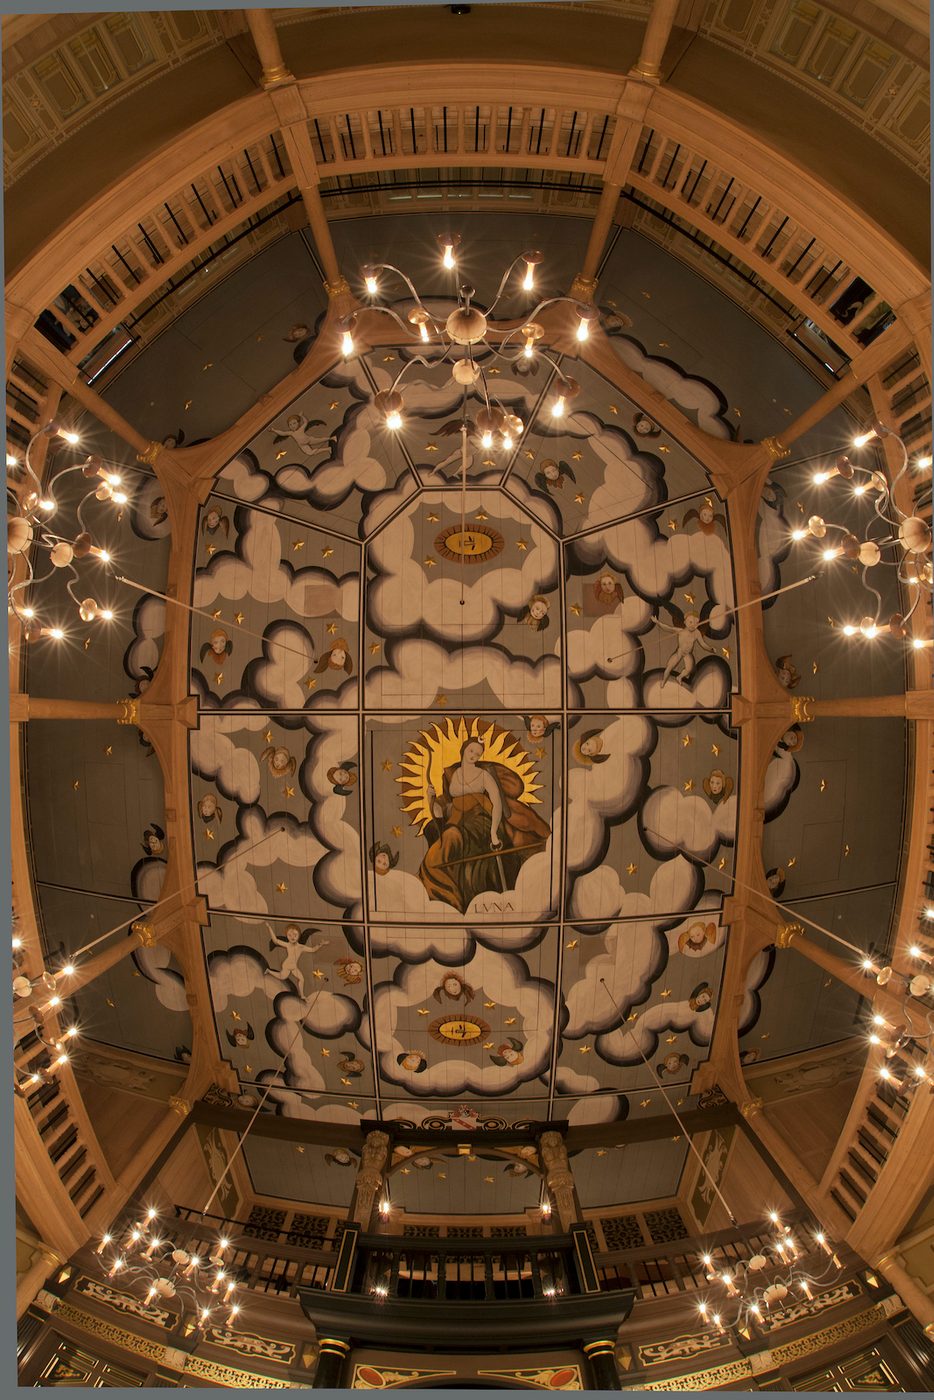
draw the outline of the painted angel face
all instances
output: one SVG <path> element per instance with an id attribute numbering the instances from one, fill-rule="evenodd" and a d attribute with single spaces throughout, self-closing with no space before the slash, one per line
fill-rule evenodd
<path id="1" fill-rule="evenodd" d="M 689 928 L 685 941 L 685 946 L 691 949 L 696 950 L 703 948 L 706 944 L 707 938 L 705 926 L 701 923 L 696 923 Z"/>
<path id="2" fill-rule="evenodd" d="M 351 780 L 351 775 L 347 769 L 338 767 L 334 770 L 332 775 L 335 785 L 340 786 L 348 786 Z"/>
<path id="3" fill-rule="evenodd" d="M 712 523 L 714 514 L 712 506 L 705 502 L 700 508 L 698 512 L 699 518 L 702 523 L 707 524 Z"/>
<path id="4" fill-rule="evenodd" d="M 344 960 L 341 967 L 341 974 L 346 981 L 359 981 L 362 976 L 363 970 L 363 966 L 359 961 L 353 960 Z"/>
<path id="5" fill-rule="evenodd" d="M 558 466 L 556 462 L 550 459 L 543 464 L 542 470 L 546 480 L 553 481 L 558 480 L 561 474 Z"/>
<path id="6" fill-rule="evenodd" d="M 549 608 L 547 600 L 540 598 L 536 598 L 531 603 L 529 607 L 530 616 L 537 621 L 542 619 L 547 615 Z"/>
<path id="7" fill-rule="evenodd" d="M 155 855 L 161 852 L 164 848 L 162 840 L 153 833 L 148 833 L 145 838 L 146 844 L 151 854 Z"/>
<path id="8" fill-rule="evenodd" d="M 461 995 L 462 989 L 462 984 L 459 978 L 455 976 L 449 976 L 444 978 L 442 986 L 445 992 L 451 997 L 457 997 Z"/>
<path id="9" fill-rule="evenodd" d="M 219 510 L 212 508 L 207 511 L 205 520 L 206 528 L 211 531 L 216 530 L 220 523 L 221 516 Z"/>
<path id="10" fill-rule="evenodd" d="M 332 1154 L 335 1163 L 342 1166 L 350 1165 L 351 1161 L 351 1154 L 345 1149 L 340 1148 L 334 1150 Z"/>
<path id="11" fill-rule="evenodd" d="M 712 999 L 712 993 L 709 987 L 702 987 L 692 999 L 692 1005 L 695 1010 L 706 1010 L 711 1005 Z"/>
<path id="12" fill-rule="evenodd" d="M 294 943 L 298 941 L 300 937 L 300 930 L 298 926 L 294 924 L 289 924 L 285 930 L 285 937 L 290 943 Z"/>
<path id="13" fill-rule="evenodd" d="M 615 578 L 612 574 L 606 573 L 600 576 L 599 585 L 602 592 L 609 594 L 614 594 L 616 587 L 616 582 Z"/>
<path id="14" fill-rule="evenodd" d="M 635 420 L 634 427 L 635 432 L 640 435 L 644 435 L 651 434 L 654 430 L 654 424 L 651 419 L 644 415 L 639 417 Z"/>
<path id="15" fill-rule="evenodd" d="M 481 759 L 483 752 L 483 744 L 476 740 L 470 740 L 464 747 L 462 754 L 462 759 L 468 762 L 476 763 Z"/>
<path id="16" fill-rule="evenodd" d="M 724 782 L 724 778 L 721 770 L 713 770 L 710 774 L 708 780 L 709 790 L 712 795 L 718 795 L 723 792 Z"/>
<path id="17" fill-rule="evenodd" d="M 687 630 L 691 632 L 697 631 L 700 621 L 698 614 L 690 612 L 684 617 L 684 625 Z"/>
<path id="18" fill-rule="evenodd" d="M 402 1056 L 399 1062 L 401 1067 L 406 1070 L 412 1072 L 417 1072 L 424 1067 L 424 1057 L 418 1052 L 411 1051 Z"/>
<path id="19" fill-rule="evenodd" d="M 205 819 L 209 819 L 217 814 L 218 805 L 216 797 L 212 794 L 206 794 L 198 801 L 198 811 L 200 816 Z"/>
<path id="20" fill-rule="evenodd" d="M 535 715 L 530 717 L 529 728 L 529 733 L 533 739 L 543 737 L 546 725 L 545 716 Z"/>
<path id="21" fill-rule="evenodd" d="M 347 654 L 346 650 L 340 647 L 336 647 L 331 650 L 329 661 L 329 666 L 336 669 L 340 669 L 344 667 L 347 659 Z"/>
<path id="22" fill-rule="evenodd" d="M 679 1054 L 672 1053 L 665 1057 L 664 1063 L 664 1067 L 668 1073 L 674 1073 L 680 1068 L 681 1058 Z"/>
<path id="23" fill-rule="evenodd" d="M 165 499 L 162 495 L 152 501 L 150 505 L 150 519 L 152 524 L 161 524 L 167 517 L 167 508 Z"/>
<path id="24" fill-rule="evenodd" d="M 289 767 L 291 762 L 291 758 L 288 750 L 283 747 L 276 747 L 269 760 L 270 769 L 275 773 L 284 773 Z"/>
<path id="25" fill-rule="evenodd" d="M 294 432 L 299 430 L 301 426 L 301 418 L 296 415 L 290 415 L 286 421 L 286 425 L 290 432 Z"/>
<path id="26" fill-rule="evenodd" d="M 387 873 L 391 869 L 389 853 L 381 851 L 376 854 L 374 861 L 374 868 L 376 873 L 380 875 Z"/>
<path id="27" fill-rule="evenodd" d="M 213 654 L 219 657 L 226 654 L 227 641 L 227 637 L 225 633 L 221 631 L 215 631 L 210 638 L 210 647 Z"/>
<path id="28" fill-rule="evenodd" d="M 580 746 L 580 752 L 586 757 L 592 757 L 599 754 L 603 747 L 602 738 L 599 736 L 591 736 L 583 741 Z"/>
<path id="29" fill-rule="evenodd" d="M 239 1048 L 245 1048 L 248 1044 L 248 1036 L 244 1030 L 237 1028 L 232 1033 L 235 1045 Z"/>
<path id="30" fill-rule="evenodd" d="M 789 689 L 793 679 L 791 670 L 786 666 L 782 666 L 777 669 L 777 678 L 780 684 Z"/>
<path id="31" fill-rule="evenodd" d="M 505 1044 L 500 1046 L 497 1053 L 502 1058 L 509 1064 L 513 1065 L 522 1062 L 522 1053 L 510 1045 Z"/>

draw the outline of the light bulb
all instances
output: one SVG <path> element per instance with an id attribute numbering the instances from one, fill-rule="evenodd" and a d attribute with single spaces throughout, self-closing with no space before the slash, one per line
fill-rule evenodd
<path id="1" fill-rule="evenodd" d="M 106 621 L 113 620 L 114 614 L 112 610 L 108 609 L 102 609 L 99 614 L 100 618 Z"/>
<path id="2" fill-rule="evenodd" d="M 8 469 L 18 465 L 18 459 L 11 453 L 7 452 L 6 457 L 6 465 Z"/>
<path id="3" fill-rule="evenodd" d="M 98 1246 L 95 1251 L 96 1254 L 100 1255 L 103 1251 L 111 1242 L 112 1237 L 108 1234 L 104 1234 Z"/>
<path id="4" fill-rule="evenodd" d="M 421 340 L 424 342 L 428 342 L 430 338 L 427 326 L 427 322 L 421 321 L 419 324 L 419 329 Z"/>
<path id="5" fill-rule="evenodd" d="M 837 556 L 838 550 L 832 547 L 829 547 L 822 551 L 822 558 L 827 562 L 834 560 Z"/>
<path id="6" fill-rule="evenodd" d="M 125 505 L 129 499 L 126 493 L 122 491 L 114 491 L 112 497 L 113 501 L 119 505 Z"/>
<path id="7" fill-rule="evenodd" d="M 777 1212 L 773 1211 L 769 1213 L 769 1220 L 774 1224 L 780 1224 L 780 1218 Z"/>
<path id="8" fill-rule="evenodd" d="M 453 244 L 445 244 L 443 254 L 443 266 L 447 269 L 454 269 L 456 265 L 454 255 L 454 248 Z"/>
<path id="9" fill-rule="evenodd" d="M 80 442 L 80 438 L 78 434 L 70 430 L 60 430 L 60 435 L 65 441 L 71 445 L 76 445 Z"/>
<path id="10" fill-rule="evenodd" d="M 551 410 L 552 417 L 556 419 L 562 418 L 565 414 L 566 400 L 564 396 L 559 396 L 552 405 Z"/>
<path id="11" fill-rule="evenodd" d="M 846 624 L 842 629 L 844 635 L 849 637 L 855 635 L 858 629 L 851 624 Z"/>
<path id="12" fill-rule="evenodd" d="M 22 616 L 29 618 L 33 618 L 35 615 L 35 610 L 31 607 L 25 607 L 21 609 Z"/>
<path id="13" fill-rule="evenodd" d="M 932 457 L 929 455 L 924 455 L 917 458 L 914 464 L 916 468 L 921 469 L 931 468 L 932 464 Z"/>
<path id="14" fill-rule="evenodd" d="M 550 1216 L 551 1212 L 551 1203 L 547 1200 L 543 1200 L 540 1208 L 542 1216 Z"/>
<path id="15" fill-rule="evenodd" d="M 920 1079 L 924 1079 L 927 1078 L 925 1068 L 921 1065 L 915 1065 L 913 1071 L 915 1076 Z"/>
<path id="16" fill-rule="evenodd" d="M 924 917 L 928 919 L 934 919 L 934 908 L 926 908 L 924 911 Z"/>
<path id="17" fill-rule="evenodd" d="M 122 485 L 122 477 L 117 473 L 110 473 L 105 476 L 110 485 L 116 487 Z"/>
<path id="18" fill-rule="evenodd" d="M 867 488 L 864 484 L 860 483 L 853 487 L 853 494 L 857 496 L 864 494 Z"/>
<path id="19" fill-rule="evenodd" d="M 576 332 L 576 337 L 579 342 L 586 341 L 589 337 L 589 320 L 581 316 Z"/>
<path id="20" fill-rule="evenodd" d="M 514 445 L 512 437 L 507 433 L 503 435 L 502 444 L 505 451 L 510 451 Z"/>
<path id="21" fill-rule="evenodd" d="M 814 473 L 812 477 L 813 484 L 817 485 L 824 484 L 830 477 L 830 473 L 827 471 L 821 470 Z"/>
<path id="22" fill-rule="evenodd" d="M 481 441 L 483 447 L 488 450 L 488 449 L 492 448 L 493 442 L 493 438 L 491 433 L 488 431 L 482 434 Z"/>
<path id="23" fill-rule="evenodd" d="M 74 965 L 69 962 L 61 969 L 61 975 L 66 976 L 74 976 L 76 970 Z"/>
<path id="24" fill-rule="evenodd" d="M 531 262 L 526 264 L 526 273 L 522 285 L 524 290 L 529 291 L 534 289 L 534 266 Z"/>
<path id="25" fill-rule="evenodd" d="M 341 352 L 344 358 L 347 358 L 354 353 L 354 343 L 352 335 L 348 329 L 343 332 L 341 343 Z"/>
<path id="26" fill-rule="evenodd" d="M 875 431 L 871 429 L 859 434 L 853 440 L 853 446 L 859 448 L 865 445 L 876 436 Z"/>
<path id="27" fill-rule="evenodd" d="M 875 967 L 871 959 L 867 958 L 862 959 L 861 966 L 864 971 L 871 972 L 875 972 Z"/>
<path id="28" fill-rule="evenodd" d="M 79 1033 L 78 1026 L 71 1026 L 66 1032 L 66 1038 L 72 1039 L 76 1037 Z"/>
<path id="29" fill-rule="evenodd" d="M 368 275 L 365 279 L 365 287 L 368 294 L 372 296 L 378 294 L 378 283 L 377 278 L 373 275 Z"/>
<path id="30" fill-rule="evenodd" d="M 40 508 L 45 512 L 49 513 L 54 511 L 56 504 L 54 500 L 50 498 L 41 498 L 38 504 Z"/>
<path id="31" fill-rule="evenodd" d="M 534 353 L 534 349 L 532 341 L 528 341 L 525 346 L 522 353 L 523 357 L 527 360 L 532 360 Z"/>
<path id="32" fill-rule="evenodd" d="M 762 1315 L 760 1307 L 755 1302 L 749 1305 L 749 1310 L 756 1318 L 761 1320 Z"/>
<path id="33" fill-rule="evenodd" d="M 708 1310 L 708 1304 L 702 1301 L 698 1303 L 698 1310 L 705 1318 Z"/>
<path id="34" fill-rule="evenodd" d="M 396 410 L 392 410 L 386 417 L 386 427 L 391 430 L 395 431 L 401 429 L 403 425 L 402 415 Z"/>
<path id="35" fill-rule="evenodd" d="M 48 1006 L 53 1009 L 60 1005 L 61 1005 L 61 998 L 56 994 L 51 997 L 48 1003 Z"/>
<path id="36" fill-rule="evenodd" d="M 791 533 L 791 539 L 797 542 L 806 538 L 809 532 L 805 529 L 801 528 L 796 528 Z"/>

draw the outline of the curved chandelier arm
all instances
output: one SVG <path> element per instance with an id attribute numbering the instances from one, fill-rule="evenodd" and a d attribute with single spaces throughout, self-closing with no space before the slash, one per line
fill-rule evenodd
<path id="1" fill-rule="evenodd" d="M 906 446 L 901 436 L 892 430 L 880 424 L 877 433 L 880 437 L 884 436 L 892 438 L 897 444 L 902 457 L 902 464 L 886 493 L 900 520 L 908 518 L 900 509 L 895 499 L 895 488 L 898 482 L 905 476 L 909 469 L 909 458 Z"/>
<path id="2" fill-rule="evenodd" d="M 393 308 L 378 304 L 374 304 L 366 309 L 391 317 L 405 332 L 407 336 L 420 342 L 422 338 L 418 335 L 412 336 L 412 325 L 401 317 Z M 439 339 L 444 345 L 444 337 L 440 326 L 430 314 L 425 311 Z"/>
<path id="3" fill-rule="evenodd" d="M 391 386 L 389 392 L 393 392 L 413 365 L 421 365 L 426 368 L 430 369 L 443 361 L 443 356 L 435 360 L 429 360 L 421 355 L 417 355 L 405 362 L 393 381 Z"/>
<path id="4" fill-rule="evenodd" d="M 387 263 L 373 264 L 373 271 L 388 271 L 394 273 L 405 283 L 417 305 L 428 314 L 419 294 L 413 283 L 406 273 L 394 265 Z M 379 310 L 387 309 L 373 302 L 371 309 Z"/>
<path id="5" fill-rule="evenodd" d="M 513 271 L 519 263 L 526 260 L 524 254 L 519 254 L 508 266 L 502 278 L 493 301 L 487 309 L 486 315 L 491 316 L 496 306 L 502 298 L 508 281 Z"/>

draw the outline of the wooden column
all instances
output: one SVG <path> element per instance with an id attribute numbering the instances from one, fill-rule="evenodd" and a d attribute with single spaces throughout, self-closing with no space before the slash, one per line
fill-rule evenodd
<path id="1" fill-rule="evenodd" d="M 874 1261 L 873 1267 L 885 1277 L 920 1324 L 928 1338 L 934 1339 L 934 1299 L 920 1287 L 907 1272 L 901 1263 L 896 1249 L 886 1253 Z"/>
<path id="2" fill-rule="evenodd" d="M 821 947 L 807 938 L 802 925 L 793 923 L 779 924 L 775 939 L 775 946 L 780 949 L 792 948 L 873 1004 L 888 1012 L 890 1016 L 902 1017 L 904 1013 L 904 1002 L 902 998 L 877 985 L 870 973 L 868 978 L 862 971 L 848 963 L 845 959 Z"/>
<path id="3" fill-rule="evenodd" d="M 549 1191 L 555 1202 L 562 1231 L 567 1234 L 572 1225 L 581 1222 L 572 1173 L 564 1140 L 561 1134 L 555 1131 L 545 1131 L 539 1138 L 540 1155 L 545 1171 L 545 1180 Z"/>
<path id="4" fill-rule="evenodd" d="M 20 1318 L 32 1303 L 52 1272 L 65 1264 L 66 1258 L 48 1245 L 42 1244 L 37 1256 L 25 1274 L 17 1281 L 16 1294 L 16 1319 Z"/>
<path id="5" fill-rule="evenodd" d="M 661 62 L 674 22 L 680 0 L 655 0 L 647 23 L 639 59 L 632 70 L 633 74 L 648 80 L 658 80 L 661 75 Z"/>
<path id="6" fill-rule="evenodd" d="M 840 1239 L 844 1238 L 850 1223 L 842 1210 L 831 1200 L 823 1196 L 817 1183 L 801 1162 L 797 1154 L 763 1112 L 762 1099 L 752 1098 L 740 1105 L 742 1117 L 741 1130 L 750 1138 L 759 1139 L 766 1159 L 771 1158 L 779 1170 L 783 1185 L 802 1201 L 829 1233 Z"/>
<path id="7" fill-rule="evenodd" d="M 262 79 L 264 86 L 270 86 L 283 81 L 294 81 L 293 76 L 284 62 L 276 29 L 269 10 L 261 9 L 245 9 L 245 16 L 262 68 Z"/>
<path id="8" fill-rule="evenodd" d="M 348 1219 L 358 1222 L 364 1232 L 369 1230 L 377 1194 L 382 1189 L 384 1173 L 389 1160 L 389 1135 L 376 1129 L 367 1133 L 364 1139 L 354 1192 Z"/>

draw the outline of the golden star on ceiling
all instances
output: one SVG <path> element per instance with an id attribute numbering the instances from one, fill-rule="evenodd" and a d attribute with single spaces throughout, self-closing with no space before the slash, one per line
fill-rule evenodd
<path id="1" fill-rule="evenodd" d="M 670 518 L 667 522 L 667 527 L 670 531 L 674 532 L 678 529 L 678 525 L 676 521 Z"/>
<path id="2" fill-rule="evenodd" d="M 671 1140 L 676 1143 L 681 1141 L 681 1134 L 677 1135 L 674 1135 Z"/>
<path id="3" fill-rule="evenodd" d="M 89 651 L 91 644 L 91 637 L 86 637 L 83 644 L 85 652 Z"/>
<path id="4" fill-rule="evenodd" d="M 216 672 L 214 676 L 214 680 L 216 684 L 222 683 L 224 678 L 224 672 Z"/>
<path id="5" fill-rule="evenodd" d="M 433 443 L 430 443 L 425 446 L 424 451 L 427 453 L 437 453 L 439 449 L 437 444 Z"/>
<path id="6" fill-rule="evenodd" d="M 796 864 L 796 856 L 792 856 L 786 863 L 786 868 L 793 868 Z"/>
<path id="7" fill-rule="evenodd" d="M 579 946 L 579 939 L 575 939 L 566 943 L 566 948 L 569 950 L 573 950 Z"/>
<path id="8" fill-rule="evenodd" d="M 478 510 L 474 518 L 478 521 L 485 521 L 489 518 L 486 512 L 482 510 Z"/>
<path id="9" fill-rule="evenodd" d="M 402 833 L 402 827 L 395 825 L 391 827 L 391 832 L 393 836 L 397 838 L 401 837 Z"/>
<path id="10" fill-rule="evenodd" d="M 387 773 L 391 773 L 394 765 L 392 760 L 387 760 L 382 761 L 382 767 L 383 771 Z"/>
<path id="11" fill-rule="evenodd" d="M 440 707 L 445 707 L 448 703 L 448 698 L 444 693 L 439 693 L 436 697 L 435 703 Z"/>
<path id="12" fill-rule="evenodd" d="M 352 1080 L 342 1077 L 340 1081 L 343 1086 L 348 1087 L 352 1087 Z"/>
<path id="13" fill-rule="evenodd" d="M 321 1053 L 322 1057 L 329 1058 L 331 1053 L 329 1048 L 322 1048 Z"/>
<path id="14" fill-rule="evenodd" d="M 295 788 L 287 784 L 284 788 L 283 795 L 286 799 L 293 798 L 295 795 Z"/>
<path id="15" fill-rule="evenodd" d="M 666 445 L 659 445 L 657 450 L 662 454 L 667 454 L 670 452 L 670 448 Z"/>
<path id="16" fill-rule="evenodd" d="M 574 502 L 582 506 L 585 502 L 586 498 L 583 493 L 576 493 L 574 497 Z"/>
<path id="17" fill-rule="evenodd" d="M 682 747 L 686 747 L 690 746 L 693 742 L 693 736 L 687 733 L 682 736 L 681 741 Z"/>
<path id="18" fill-rule="evenodd" d="M 481 465 L 485 467 L 492 468 L 496 466 L 495 459 L 487 458 L 483 459 Z"/>
<path id="19" fill-rule="evenodd" d="M 517 1017 L 513 1016 L 514 1017 L 505 1018 L 504 1024 L 508 1026 L 516 1024 Z"/>
<path id="20" fill-rule="evenodd" d="M 138 978 L 142 976 L 138 969 L 134 968 L 131 975 Z"/>
<path id="21" fill-rule="evenodd" d="M 204 833 L 207 840 L 212 841 L 215 839 L 215 835 L 214 831 L 210 828 L 206 828 Z"/>
<path id="22" fill-rule="evenodd" d="M 570 610 L 572 614 L 576 616 L 580 616 L 582 610 L 580 605 L 573 602 L 570 606 Z"/>
<path id="23" fill-rule="evenodd" d="M 687 793 L 692 791 L 694 787 L 694 783 L 693 779 L 686 779 L 683 784 L 683 791 Z"/>
<path id="24" fill-rule="evenodd" d="M 417 1009 L 417 1014 L 424 1016 L 430 1014 L 430 1009 L 422 1007 Z"/>
<path id="25" fill-rule="evenodd" d="M 111 998 L 106 998 L 106 1005 L 111 1008 L 115 1008 L 115 1003 Z"/>
<path id="26" fill-rule="evenodd" d="M 627 1018 L 627 1022 L 631 1022 L 638 1019 L 638 1013 L 633 1010 L 628 1014 Z"/>
<path id="27" fill-rule="evenodd" d="M 241 612 L 238 611 L 234 616 L 234 620 L 237 625 L 241 625 L 245 619 L 245 615 Z"/>
<path id="28" fill-rule="evenodd" d="M 666 341 L 662 340 L 658 342 L 659 348 L 668 348 L 670 344 Z"/>
<path id="29" fill-rule="evenodd" d="M 337 628 L 337 622 L 331 622 L 327 624 L 326 630 L 329 635 L 335 635 Z"/>
<path id="30" fill-rule="evenodd" d="M 193 400 L 189 399 L 185 401 L 184 407 L 184 411 L 188 411 L 193 403 Z"/>
<path id="31" fill-rule="evenodd" d="M 545 752 L 544 748 L 540 747 L 536 747 L 535 752 L 535 756 L 538 761 L 544 760 L 545 756 Z"/>
<path id="32" fill-rule="evenodd" d="M 383 363 L 391 363 L 395 361 L 396 357 L 392 354 L 388 354 L 383 357 Z"/>
<path id="33" fill-rule="evenodd" d="M 720 746 L 715 743 L 712 743 L 711 748 L 711 753 L 715 756 L 719 756 L 720 752 Z"/>
<path id="34" fill-rule="evenodd" d="M 759 1038 L 764 1041 L 770 1039 L 770 1032 L 764 1032 Z"/>
<path id="35" fill-rule="evenodd" d="M 299 1154 L 304 1155 L 305 1149 L 303 1145 L 296 1145 L 296 1152 Z"/>
<path id="36" fill-rule="evenodd" d="M 447 1174 L 444 1172 L 437 1172 L 437 1178 L 442 1181 L 447 1179 Z"/>
<path id="37" fill-rule="evenodd" d="M 685 1103 L 685 1099 L 683 1097 L 676 1100 L 676 1107 L 681 1107 Z"/>
<path id="38" fill-rule="evenodd" d="M 326 975 L 324 974 L 323 970 L 319 968 L 315 968 L 312 973 L 313 977 L 317 980 L 326 979 Z"/>
<path id="39" fill-rule="evenodd" d="M 339 401 L 335 400 L 334 401 L 330 401 L 328 406 L 331 411 L 338 409 L 339 405 Z"/>
<path id="40" fill-rule="evenodd" d="M 580 1054 L 586 1054 L 591 1053 L 591 1046 L 582 1046 L 577 1049 Z"/>
<path id="41" fill-rule="evenodd" d="M 647 1098 L 640 1101 L 640 1107 L 644 1109 L 651 1105 L 651 1098 Z"/>
<path id="42" fill-rule="evenodd" d="M 222 609 L 217 609 L 211 613 L 211 618 L 216 621 L 221 619 L 222 613 Z"/>
<path id="43" fill-rule="evenodd" d="M 614 404 L 609 404 L 608 406 L 609 412 L 615 415 L 619 413 L 618 405 Z"/>
<path id="44" fill-rule="evenodd" d="M 523 539 L 520 539 L 516 541 L 517 548 L 521 551 L 526 551 L 528 547 L 527 541 Z"/>
<path id="45" fill-rule="evenodd" d="M 632 876 L 636 874 L 638 870 L 638 866 L 634 863 L 630 862 L 626 867 L 627 875 Z"/>
<path id="46" fill-rule="evenodd" d="M 665 999 L 669 998 L 672 994 L 672 989 L 665 987 L 660 993 L 661 999 Z"/>
<path id="47" fill-rule="evenodd" d="M 583 458 L 583 454 L 579 451 L 572 454 L 572 461 L 581 461 Z"/>
<path id="48" fill-rule="evenodd" d="M 113 750 L 112 745 L 108 745 L 104 750 L 105 756 L 112 756 Z"/>
<path id="49" fill-rule="evenodd" d="M 819 784 L 819 792 L 822 793 L 826 790 L 827 785 L 826 780 L 822 778 Z"/>
<path id="50" fill-rule="evenodd" d="M 596 1151 L 596 1157 L 602 1157 L 608 1155 L 608 1149 L 604 1148 L 597 1148 Z"/>
<path id="51" fill-rule="evenodd" d="M 272 734 L 271 730 L 267 730 L 264 734 L 264 741 L 269 744 L 272 740 Z"/>
<path id="52" fill-rule="evenodd" d="M 819 667 L 818 662 L 815 660 L 812 664 L 812 673 L 816 675 L 818 673 Z"/>
<path id="53" fill-rule="evenodd" d="M 283 459 L 287 454 L 286 449 L 280 449 L 275 455 L 275 460 L 278 461 Z"/>
<path id="54" fill-rule="evenodd" d="M 844 853 L 844 859 L 848 857 L 850 853 L 850 847 L 848 843 L 845 843 L 844 848 L 843 855 Z"/>
<path id="55" fill-rule="evenodd" d="M 354 1100 L 352 1101 L 348 1101 L 348 1106 L 355 1110 L 359 1108 L 359 1102 Z"/>
<path id="56" fill-rule="evenodd" d="M 526 449 L 524 454 L 527 460 L 534 460 L 536 454 L 531 449 Z"/>
<path id="57" fill-rule="evenodd" d="M 232 1019 L 236 1022 L 239 1022 L 241 1019 L 240 1013 L 236 1010 L 232 1010 L 231 1015 Z"/>
<path id="58" fill-rule="evenodd" d="M 411 1169 L 407 1167 L 402 1167 L 400 1170 L 400 1174 L 407 1175 L 411 1174 Z"/>
<path id="59" fill-rule="evenodd" d="M 73 790 L 77 791 L 80 786 L 80 780 L 75 779 L 72 784 Z"/>
<path id="60" fill-rule="evenodd" d="M 374 642 L 369 644 L 369 651 L 371 655 L 375 655 L 379 652 L 381 648 L 381 644 L 378 642 Z"/>
<path id="61" fill-rule="evenodd" d="M 483 1179 L 485 1184 L 494 1184 L 494 1178 L 490 1176 L 485 1176 Z"/>
<path id="62" fill-rule="evenodd" d="M 317 687 L 317 677 L 310 676 L 305 679 L 304 686 L 310 691 Z"/>
<path id="63" fill-rule="evenodd" d="M 484 1002 L 484 1007 L 487 1009 L 494 1009 L 496 1005 L 495 1001 L 489 1000 Z"/>
<path id="64" fill-rule="evenodd" d="M 292 542 L 292 552 L 298 552 L 304 548 L 305 540 L 296 540 Z"/>
<path id="65" fill-rule="evenodd" d="M 287 892 L 287 885 L 283 882 L 281 882 L 276 884 L 276 892 L 281 894 Z"/>
<path id="66" fill-rule="evenodd" d="M 435 568 L 437 561 L 431 556 L 426 556 L 423 562 L 423 566 L 427 569 Z"/>
<path id="67" fill-rule="evenodd" d="M 494 1048 L 494 1044 L 493 1040 L 488 1042 L 484 1042 L 483 1047 L 486 1051 Z"/>
<path id="68" fill-rule="evenodd" d="M 721 649 L 721 653 L 725 659 L 730 659 L 731 652 L 729 648 L 724 645 Z"/>
<path id="69" fill-rule="evenodd" d="M 426 517 L 426 518 L 429 523 L 439 523 L 440 517 L 437 513 L 433 512 L 429 512 Z"/>
<path id="70" fill-rule="evenodd" d="M 695 601 L 695 597 L 692 593 L 684 592 L 682 596 L 686 602 L 690 605 L 694 605 Z"/>
<path id="71" fill-rule="evenodd" d="M 331 557 L 334 552 L 333 547 L 329 546 L 325 546 L 321 548 L 322 557 L 326 559 Z"/>
<path id="72" fill-rule="evenodd" d="M 726 856 L 721 856 L 718 862 L 717 869 L 721 872 L 726 866 Z"/>

